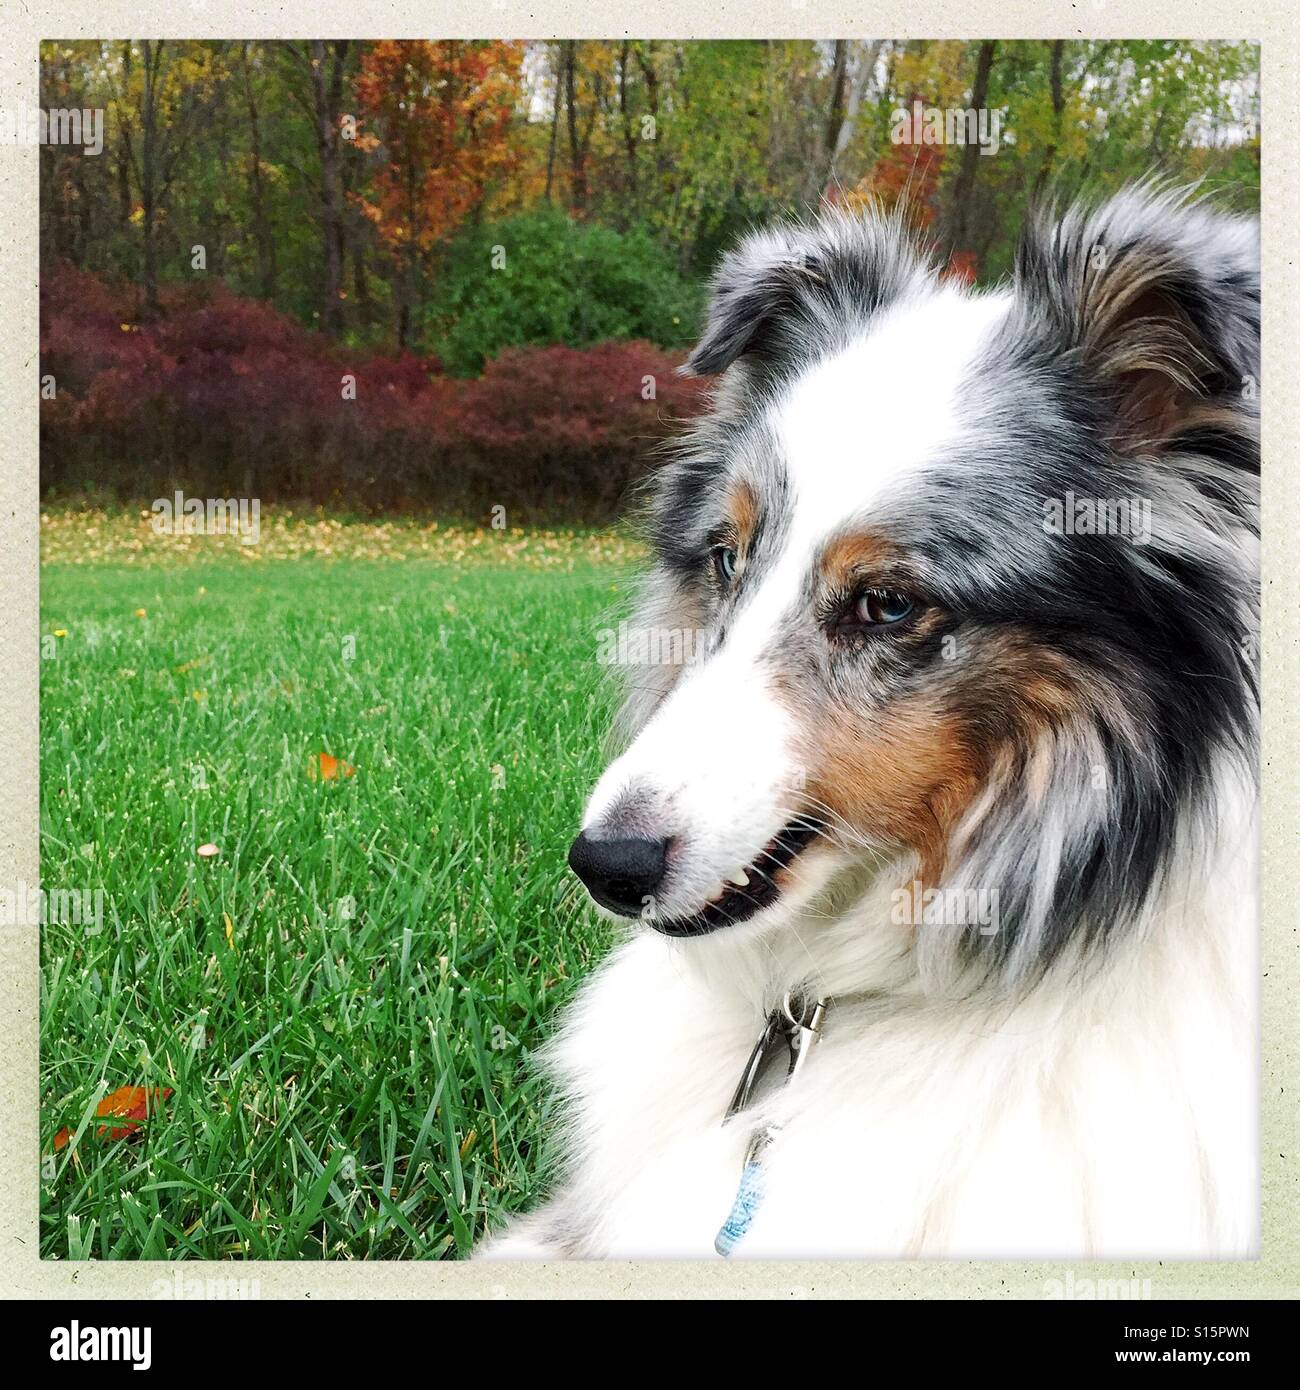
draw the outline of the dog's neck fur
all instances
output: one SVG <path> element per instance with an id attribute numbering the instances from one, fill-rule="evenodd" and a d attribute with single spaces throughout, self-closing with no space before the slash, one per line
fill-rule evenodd
<path id="1" fill-rule="evenodd" d="M 1062 963 L 1017 998 L 927 992 L 904 932 L 890 920 L 887 875 L 837 915 L 812 916 L 777 936 L 718 933 L 702 941 L 674 942 L 647 932 L 631 937 L 583 989 L 547 1059 L 569 1105 L 562 1141 L 566 1174 L 550 1203 L 514 1228 L 488 1252 L 507 1257 L 707 1257 L 734 1192 L 748 1134 L 765 1119 L 784 1124 L 770 1160 L 770 1195 L 736 1254 L 745 1257 L 1108 1257 L 1246 1255 L 1256 1248 L 1255 988 L 1256 974 L 1255 794 L 1247 779 L 1223 772 L 1214 855 L 1203 855 L 1203 837 L 1190 836 L 1141 927 L 1101 957 Z M 832 999 L 821 1042 L 796 1084 L 725 1127 L 721 1116 L 766 1012 L 785 989 L 808 985 Z"/>

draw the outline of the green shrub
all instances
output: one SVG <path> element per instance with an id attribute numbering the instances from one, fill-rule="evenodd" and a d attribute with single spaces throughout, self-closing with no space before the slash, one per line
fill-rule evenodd
<path id="1" fill-rule="evenodd" d="M 558 344 L 582 348 L 603 341 L 641 339 L 668 349 L 686 347 L 694 338 L 701 301 L 701 286 L 679 275 L 671 258 L 648 234 L 638 231 L 623 233 L 597 224 L 576 222 L 558 211 L 544 209 L 471 229 L 456 240 L 448 254 L 424 329 L 428 345 L 455 375 L 473 375 L 504 347 Z"/>

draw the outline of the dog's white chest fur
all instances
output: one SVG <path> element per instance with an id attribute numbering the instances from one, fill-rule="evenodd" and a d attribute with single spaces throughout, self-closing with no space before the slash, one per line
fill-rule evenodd
<path id="1" fill-rule="evenodd" d="M 1250 859 L 1245 856 L 1196 912 L 1179 906 L 1157 916 L 1145 941 L 1101 970 L 1046 986 L 1017 1007 L 931 1002 L 905 988 L 831 1003 L 820 1042 L 795 1083 L 764 1102 L 783 1125 L 765 1163 L 765 1196 L 734 1258 L 1243 1256 L 1256 1246 L 1256 1088 L 1251 1020 L 1255 951 Z M 646 932 L 619 949 L 583 991 L 553 1049 L 552 1065 L 572 1100 L 568 1176 L 549 1204 L 507 1230 L 486 1252 L 499 1257 L 708 1258 L 734 1199 L 750 1134 L 762 1111 L 721 1120 L 762 1023 L 753 982 L 774 964 L 771 950 L 752 940 L 673 943 Z M 850 939 L 849 923 L 822 923 L 825 965 Z"/>

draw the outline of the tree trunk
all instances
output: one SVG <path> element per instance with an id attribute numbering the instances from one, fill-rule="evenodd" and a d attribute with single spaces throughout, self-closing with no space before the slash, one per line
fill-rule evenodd
<path id="1" fill-rule="evenodd" d="M 141 188 L 144 300 L 146 312 L 154 316 L 159 312 L 156 231 L 157 149 L 157 78 L 164 41 L 158 40 L 156 50 L 151 40 L 141 42 L 144 71 L 143 81 L 140 183 Z"/>
<path id="2" fill-rule="evenodd" d="M 131 159 L 129 122 L 124 105 L 123 116 L 119 127 L 116 156 L 118 185 L 118 207 L 121 229 L 124 234 L 129 232 L 132 207 L 130 180 Z M 129 92 L 132 67 L 131 45 L 128 41 L 123 44 L 122 60 L 123 70 L 123 93 Z"/>
<path id="3" fill-rule="evenodd" d="M 565 43 L 566 54 L 565 77 L 565 95 L 570 156 L 571 194 L 571 206 L 574 213 L 585 210 L 587 199 L 584 153 L 578 130 L 576 108 L 576 57 L 577 41 L 568 39 Z"/>
<path id="4" fill-rule="evenodd" d="M 310 45 L 310 70 L 316 128 L 316 139 L 321 168 L 321 185 L 323 273 L 321 328 L 335 333 L 342 327 L 342 307 L 341 294 L 343 286 L 340 228 L 342 213 L 336 124 L 330 108 L 330 93 L 326 72 L 326 44 L 320 40 L 311 40 Z"/>
<path id="5" fill-rule="evenodd" d="M 850 142 L 863 98 L 871 84 L 883 43 L 881 39 L 862 45 L 856 77 L 848 85 L 847 105 L 845 105 L 831 144 L 826 178 L 823 187 L 823 193 L 830 192 L 840 177 L 839 163 Z"/>
<path id="6" fill-rule="evenodd" d="M 399 351 L 406 350 L 412 342 L 416 291 L 416 249 L 408 245 L 402 258 L 397 289 L 398 308 L 397 327 L 397 346 Z"/>
<path id="7" fill-rule="evenodd" d="M 548 153 L 545 192 L 545 199 L 549 204 L 552 200 L 552 193 L 562 101 L 563 81 L 563 44 L 560 44 L 560 60 L 553 71 L 554 89 L 555 87 Z"/>
<path id="8" fill-rule="evenodd" d="M 1064 109 L 1063 62 L 1064 40 L 1052 41 L 1050 52 L 1049 84 L 1053 111 L 1053 132 L 1052 139 L 1045 152 L 1034 185 L 1033 192 L 1035 200 L 1039 197 L 1047 183 L 1060 142 Z"/>
<path id="9" fill-rule="evenodd" d="M 949 242 L 951 251 L 964 249 L 964 243 L 969 230 L 971 209 L 981 151 L 978 143 L 970 142 L 963 146 L 962 157 L 954 187 Z M 979 44 L 975 79 L 972 90 L 971 105 L 977 112 L 987 106 L 989 79 L 996 48 L 996 41 L 984 41 Z"/>
<path id="10" fill-rule="evenodd" d="M 664 146 L 658 126 L 660 99 L 659 77 L 654 64 L 654 40 L 647 40 L 643 45 L 639 42 L 633 53 L 645 81 L 647 106 L 654 125 L 654 169 L 656 178 L 661 177 L 664 171 Z"/>
<path id="11" fill-rule="evenodd" d="M 629 58 L 631 45 L 626 40 L 621 47 L 619 61 L 619 104 L 626 157 L 626 215 L 630 216 L 637 202 L 637 138 L 628 99 Z"/>
<path id="12" fill-rule="evenodd" d="M 848 60 L 848 45 L 846 40 L 836 40 L 834 44 L 829 101 L 825 126 L 822 133 L 820 157 L 813 162 L 808 192 L 808 201 L 821 194 L 832 182 L 836 147 L 845 115 Z"/>
<path id="13" fill-rule="evenodd" d="M 253 215 L 255 241 L 258 255 L 260 292 L 264 298 L 273 299 L 276 293 L 277 279 L 277 265 L 275 241 L 267 218 L 265 192 L 262 174 L 262 150 L 259 112 L 252 84 L 248 52 L 249 44 L 245 42 L 241 49 L 243 83 L 249 120 L 250 146 L 249 192 Z"/>

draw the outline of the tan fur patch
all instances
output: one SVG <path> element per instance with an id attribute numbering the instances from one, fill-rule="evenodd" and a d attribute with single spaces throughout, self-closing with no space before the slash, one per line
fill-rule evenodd
<path id="1" fill-rule="evenodd" d="M 946 842 L 959 817 L 980 789 L 982 766 L 958 719 L 940 710 L 931 697 L 919 697 L 901 706 L 895 705 L 879 720 L 842 719 L 819 738 L 815 775 L 809 779 L 808 793 L 815 809 L 819 802 L 854 829 L 915 848 L 921 858 L 921 879 L 928 885 L 938 882 L 944 868 Z"/>
<path id="2" fill-rule="evenodd" d="M 870 533 L 842 535 L 831 541 L 824 549 L 821 558 L 821 573 L 826 582 L 835 589 L 846 587 L 856 579 L 887 574 L 896 569 L 902 553 L 893 543 Z"/>
<path id="3" fill-rule="evenodd" d="M 758 524 L 759 508 L 758 498 L 749 483 L 739 481 L 733 485 L 727 497 L 726 512 L 734 530 L 737 549 L 744 551 L 751 541 Z"/>
<path id="4" fill-rule="evenodd" d="M 1090 701 L 1082 677 L 1061 658 L 1038 649 L 1029 638 L 1003 633 L 983 638 L 976 658 L 947 672 L 941 663 L 929 688 L 875 710 L 830 709 L 810 742 L 807 760 L 809 810 L 822 810 L 840 829 L 912 847 L 920 858 L 919 878 L 925 887 L 938 886 L 950 862 L 949 846 L 958 827 L 978 800 L 997 796 L 995 786 L 1009 776 L 1042 777 L 1044 769 L 1028 765 L 1029 756 L 1051 730 L 1088 724 Z"/>

